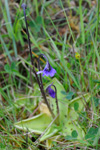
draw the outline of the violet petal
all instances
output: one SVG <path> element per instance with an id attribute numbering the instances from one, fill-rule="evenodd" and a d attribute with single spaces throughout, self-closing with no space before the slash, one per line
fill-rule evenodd
<path id="1" fill-rule="evenodd" d="M 51 97 L 54 98 L 55 98 L 56 93 L 55 92 L 52 88 L 51 89 L 52 84 L 48 86 L 46 90 Z"/>

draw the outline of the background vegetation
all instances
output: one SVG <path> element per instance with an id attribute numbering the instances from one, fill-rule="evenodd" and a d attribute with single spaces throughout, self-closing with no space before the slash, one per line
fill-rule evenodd
<path id="1" fill-rule="evenodd" d="M 54 142 L 54 146 L 52 149 L 100 149 L 100 80 L 100 19 L 99 15 L 100 11 L 99 5 L 99 0 L 55 0 L 29 0 L 25 1 L 27 5 L 27 16 L 31 40 L 34 61 L 35 63 L 35 67 L 37 67 L 37 58 L 40 53 L 44 53 L 48 58 L 52 67 L 56 69 L 57 72 L 55 76 L 61 82 L 64 87 L 66 91 L 67 98 L 70 100 L 75 97 L 82 94 L 89 92 L 91 94 L 91 98 L 90 102 L 85 109 L 79 121 L 80 125 L 85 127 L 86 136 L 90 137 L 90 145 L 76 145 L 73 141 L 69 141 L 65 139 L 61 139 L 57 142 Z M 38 104 L 42 99 L 41 95 L 38 89 L 38 86 L 35 79 L 33 73 L 30 79 L 30 66 L 31 66 L 26 33 L 24 17 L 22 7 L 21 9 L 22 0 L 1 0 L 0 3 L 0 72 L 0 149 L 35 149 L 34 142 L 38 137 L 36 135 L 32 134 L 29 139 L 29 143 L 27 146 L 27 139 L 28 137 L 26 133 L 22 131 L 20 131 L 14 127 L 14 122 L 22 120 L 33 116 L 34 109 L 37 108 Z M 45 142 L 38 144 L 37 149 L 45 149 Z M 44 77 L 43 82 L 45 86 L 46 81 Z M 42 66 L 46 63 L 41 62 Z M 93 145 L 94 140 L 97 142 Z M 39 113 L 37 111 L 35 114 Z"/>

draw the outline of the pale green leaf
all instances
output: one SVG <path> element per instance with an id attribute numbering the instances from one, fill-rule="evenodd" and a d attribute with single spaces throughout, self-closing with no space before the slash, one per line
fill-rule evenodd
<path id="1" fill-rule="evenodd" d="M 47 127 L 50 123 L 52 119 L 51 116 L 46 115 L 48 114 L 41 113 L 43 114 L 40 114 L 31 118 L 20 121 L 16 123 L 15 122 L 15 127 L 17 127 L 17 128 L 25 131 L 29 130 L 27 131 L 33 132 L 37 134 L 41 134 Z"/>

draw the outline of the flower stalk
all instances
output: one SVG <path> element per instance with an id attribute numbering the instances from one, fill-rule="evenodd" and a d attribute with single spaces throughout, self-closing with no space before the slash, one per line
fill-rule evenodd
<path id="1" fill-rule="evenodd" d="M 33 71 L 34 73 L 38 84 L 42 95 L 47 106 L 53 118 L 55 117 L 55 116 L 51 109 L 46 97 L 43 86 L 42 82 L 42 78 L 40 74 L 40 81 L 39 78 L 35 69 L 33 61 L 32 54 L 31 46 L 29 33 L 28 29 L 28 25 L 26 15 L 26 11 L 25 13 L 26 8 L 26 4 L 23 3 L 22 6 L 24 14 L 26 27 L 26 31 L 28 38 L 28 42 L 31 59 L 31 63 L 33 68 Z M 39 67 L 39 69 L 40 69 L 40 68 Z"/>
<path id="2" fill-rule="evenodd" d="M 59 114 L 59 108 L 57 96 L 57 90 L 55 85 L 51 85 L 54 87 L 55 91 L 55 96 L 57 109 L 57 114 Z"/>

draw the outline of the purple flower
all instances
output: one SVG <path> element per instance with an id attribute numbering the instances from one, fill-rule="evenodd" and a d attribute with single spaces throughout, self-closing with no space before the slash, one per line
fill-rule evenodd
<path id="1" fill-rule="evenodd" d="M 55 98 L 56 94 L 56 92 L 50 87 L 54 84 L 53 83 L 51 84 L 46 88 L 46 92 L 53 98 Z"/>
<path id="2" fill-rule="evenodd" d="M 24 3 L 20 6 L 24 9 L 26 9 L 26 4 Z"/>
<path id="3" fill-rule="evenodd" d="M 45 57 L 47 61 L 46 64 L 45 68 L 41 71 L 38 71 L 37 74 L 43 73 L 42 76 L 46 76 L 44 75 L 52 77 L 55 75 L 56 71 L 54 68 L 53 69 L 49 62 L 47 58 L 44 54 L 43 55 L 42 53 L 43 57 Z"/>

